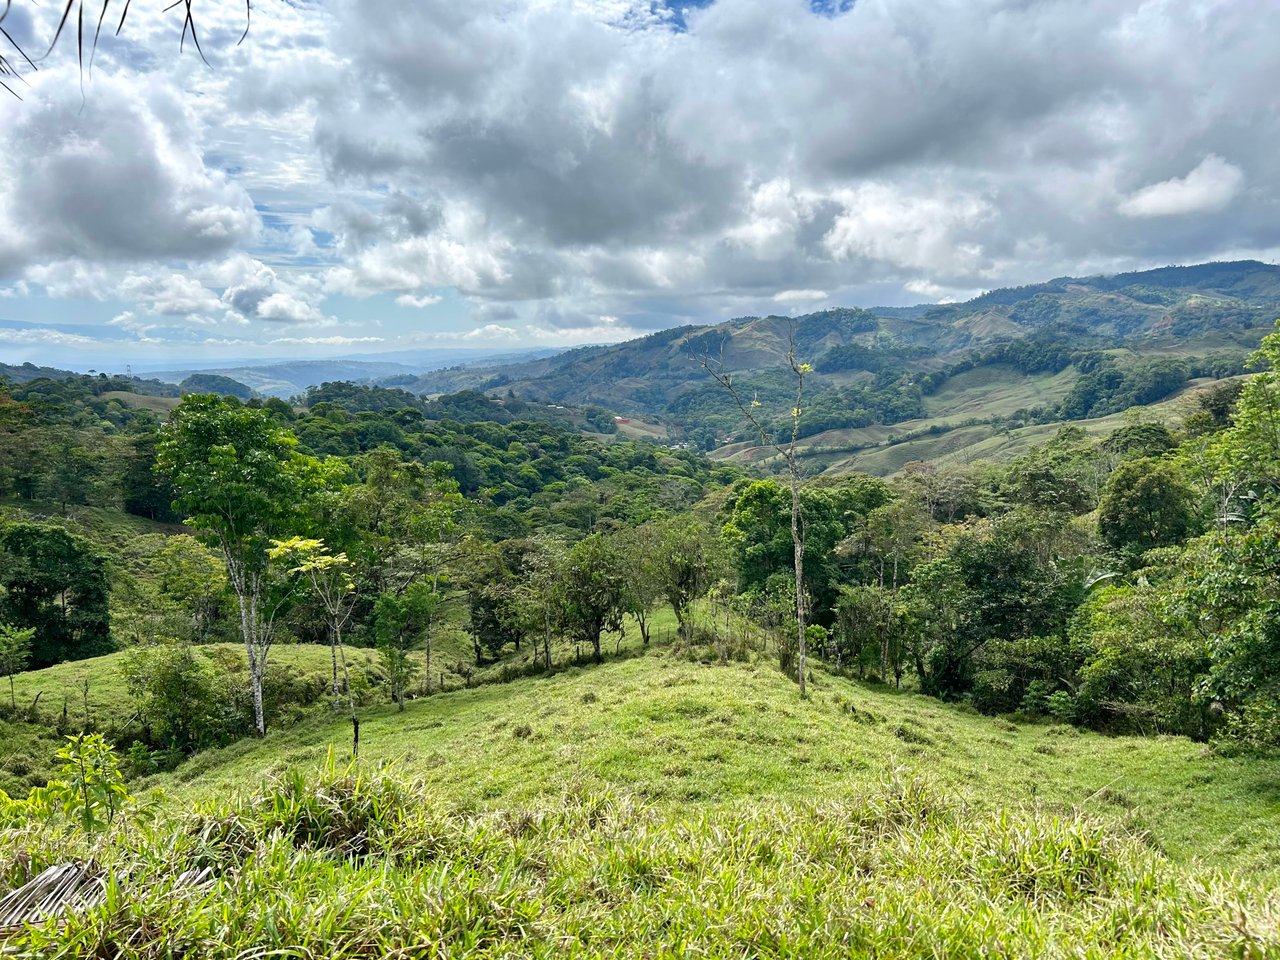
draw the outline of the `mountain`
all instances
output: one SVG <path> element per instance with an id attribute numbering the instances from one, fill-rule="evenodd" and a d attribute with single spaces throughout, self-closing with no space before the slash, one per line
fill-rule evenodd
<path id="1" fill-rule="evenodd" d="M 902 440 L 903 434 L 983 422 L 998 428 L 1103 417 L 1170 397 L 1196 380 L 1239 374 L 1245 358 L 1280 314 L 1280 266 L 1240 260 L 1087 278 L 1065 277 L 1030 286 L 995 290 L 963 303 L 902 308 L 834 309 L 797 317 L 746 317 L 711 326 L 683 326 L 619 344 L 579 348 L 551 357 L 510 364 L 457 367 L 395 382 L 406 389 L 429 394 L 469 389 L 508 392 L 542 402 L 602 405 L 620 415 L 659 418 L 675 433 L 707 450 L 751 439 L 734 399 L 709 377 L 702 360 L 733 374 L 744 399 L 758 401 L 767 426 L 785 433 L 794 390 L 785 360 L 789 345 L 816 369 L 807 382 L 803 432 L 809 448 L 822 447 L 822 469 L 849 460 L 837 454 Z M 847 438 L 838 433 L 871 429 L 879 436 Z"/>

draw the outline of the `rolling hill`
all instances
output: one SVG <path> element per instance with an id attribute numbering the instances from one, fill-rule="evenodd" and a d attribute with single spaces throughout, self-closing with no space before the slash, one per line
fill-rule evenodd
<path id="1" fill-rule="evenodd" d="M 153 787 L 142 823 L 97 839 L 0 829 L 0 894 L 53 861 L 89 857 L 119 878 L 119 890 L 101 905 L 18 932 L 12 943 L 31 954 L 145 956 L 198 946 L 201 955 L 234 957 L 247 950 L 338 956 L 729 956 L 1270 956 L 1280 944 L 1276 898 L 1276 761 L 1215 756 L 1180 738 L 1107 738 L 1058 726 L 986 718 L 935 701 L 818 672 L 808 701 L 764 658 L 718 664 L 652 647 L 627 660 L 416 700 L 404 710 L 364 708 L 362 761 L 347 767 L 348 724 L 323 716 L 192 758 L 172 773 L 134 784 L 136 794 Z M 174 877 L 204 867 L 209 880 L 190 894 L 176 888 Z"/>
<path id="2" fill-rule="evenodd" d="M 871 435 L 883 440 L 934 426 L 978 419 L 996 432 L 1029 424 L 1096 418 L 1165 399 L 1200 377 L 1239 374 L 1244 358 L 1280 313 L 1280 267 L 1253 261 L 1166 268 L 1111 277 L 1059 278 L 1040 285 L 993 291 L 965 303 L 907 308 L 837 309 L 796 317 L 748 317 L 709 327 L 683 326 L 620 344 L 579 348 L 552 357 L 505 365 L 460 367 L 396 381 L 403 388 L 430 394 L 470 389 L 507 393 L 551 403 L 595 403 L 624 415 L 657 418 L 675 435 L 706 449 L 725 447 L 740 460 L 751 456 L 726 444 L 750 439 L 733 402 L 698 362 L 705 358 L 733 373 L 741 388 L 773 415 L 790 408 L 792 388 L 784 367 L 789 342 L 799 358 L 813 364 L 805 431 L 813 444 L 852 454 L 864 449 Z M 1114 381 L 1130 374 L 1141 379 L 1155 370 L 1157 383 L 1119 389 Z M 1097 397 L 1096 381 L 1110 379 L 1112 394 Z M 841 442 L 838 431 L 870 431 Z"/>

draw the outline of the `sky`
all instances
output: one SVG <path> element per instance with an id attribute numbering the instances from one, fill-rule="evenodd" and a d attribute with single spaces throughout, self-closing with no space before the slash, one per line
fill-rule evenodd
<path id="1" fill-rule="evenodd" d="M 206 63 L 182 37 L 182 9 L 136 0 L 118 37 L 113 8 L 91 67 L 78 68 L 74 24 L 34 72 L 8 46 L 0 50 L 23 74 L 5 81 L 23 98 L 0 94 L 0 360 L 116 370 L 132 364 L 372 354 L 446 347 L 513 349 L 615 341 L 671 326 L 751 315 L 964 299 L 994 287 L 1203 260 L 1280 257 L 1280 20 L 1273 0 L 856 0 L 726 0 L 678 5 L 652 0 L 255 0 L 247 39 L 240 0 L 207 0 L 193 4 Z M 16 0 L 1 26 L 34 58 L 51 42 L 62 0 Z M 97 22 L 98 0 L 84 0 L 87 31 Z"/>

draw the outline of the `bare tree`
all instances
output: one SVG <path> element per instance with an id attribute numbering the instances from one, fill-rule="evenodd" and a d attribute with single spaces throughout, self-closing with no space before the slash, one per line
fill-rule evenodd
<path id="1" fill-rule="evenodd" d="M 788 473 L 790 493 L 791 533 L 793 545 L 795 582 L 794 586 L 797 627 L 797 645 L 798 681 L 801 697 L 806 695 L 806 668 L 807 652 L 806 633 L 808 600 L 804 584 L 804 562 L 806 542 L 806 531 L 800 493 L 802 472 L 796 450 L 802 421 L 805 377 L 812 372 L 812 365 L 797 360 L 794 325 L 789 332 L 785 361 L 796 382 L 795 401 L 790 413 L 791 427 L 788 443 L 780 444 L 771 438 L 757 412 L 761 405 L 758 400 L 745 401 L 725 366 L 723 341 L 719 358 L 715 360 L 705 354 L 697 358 L 700 365 L 731 395 L 741 412 L 757 433 L 761 446 L 771 449 L 784 460 Z"/>

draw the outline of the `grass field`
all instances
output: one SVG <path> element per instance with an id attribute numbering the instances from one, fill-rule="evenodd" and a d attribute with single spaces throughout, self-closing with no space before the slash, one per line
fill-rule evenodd
<path id="1" fill-rule="evenodd" d="M 366 708 L 361 726 L 362 759 L 393 763 L 462 810 L 481 811 L 533 803 L 562 792 L 567 783 L 608 790 L 674 809 L 710 807 L 747 800 L 835 800 L 890 775 L 923 778 L 939 791 L 978 810 L 1037 810 L 1062 814 L 1083 809 L 1128 831 L 1148 833 L 1148 842 L 1174 859 L 1280 877 L 1280 761 L 1221 757 L 1190 741 L 1177 738 L 1106 737 L 1056 725 L 1015 724 L 921 697 L 817 673 L 812 699 L 804 703 L 769 661 L 705 666 L 653 649 L 615 662 L 418 699 L 402 713 L 390 705 Z M 331 749 L 348 750 L 349 724 L 319 715 L 297 726 L 199 756 L 156 781 L 183 803 L 219 795 L 294 768 L 315 769 Z"/>
<path id="2" fill-rule="evenodd" d="M 926 412 L 932 417 L 944 416 L 953 418 L 1009 416 L 1018 410 L 1057 403 L 1066 397 L 1080 374 L 1071 366 L 1057 374 L 1027 376 L 1006 365 L 997 364 L 975 368 L 950 378 L 934 393 L 925 398 Z"/>
<path id="3" fill-rule="evenodd" d="M 102 394 L 102 398 L 108 400 L 114 399 L 132 407 L 149 410 L 163 418 L 180 404 L 182 398 L 144 395 L 125 391 L 110 391 Z"/>
<path id="4" fill-rule="evenodd" d="M 197 755 L 174 770 L 130 785 L 153 802 L 144 821 L 101 838 L 0 817 L 0 895 L 50 863 L 91 859 L 121 878 L 106 903 L 69 920 L 27 929 L 10 944 L 28 956 L 282 956 L 1023 957 L 1270 957 L 1280 950 L 1280 760 L 1223 757 L 1181 738 L 1104 737 L 1057 725 L 1017 724 L 919 696 L 815 671 L 808 701 L 760 654 L 724 663 L 661 646 L 628 644 L 606 663 L 422 697 L 402 711 L 375 703 L 361 708 L 361 762 L 346 771 L 350 724 L 319 709 L 292 727 Z M 208 885 L 186 893 L 172 890 L 173 876 L 199 865 L 214 870 Z M 303 670 L 324 667 L 326 649 L 294 647 L 277 653 Z M 44 671 L 24 678 L 24 693 L 71 679 Z M 93 661 L 58 669 L 110 674 L 111 663 Z M 104 707 L 121 691 L 100 684 Z"/>

